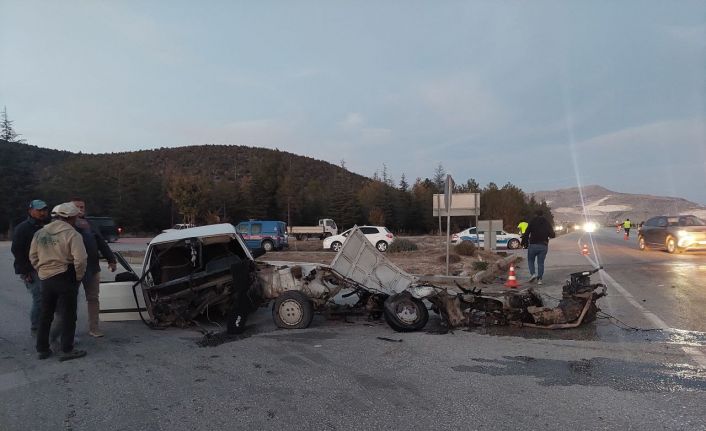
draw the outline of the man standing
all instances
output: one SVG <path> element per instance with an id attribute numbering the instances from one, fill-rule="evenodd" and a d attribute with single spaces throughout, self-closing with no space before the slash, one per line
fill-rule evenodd
<path id="1" fill-rule="evenodd" d="M 518 225 L 519 234 L 522 235 L 525 233 L 528 226 L 528 224 L 523 218 Z"/>
<path id="2" fill-rule="evenodd" d="M 623 226 L 623 227 L 625 234 L 625 239 L 627 240 L 629 238 L 630 230 L 632 226 L 631 222 L 629 218 L 628 218 L 624 221 Z"/>
<path id="3" fill-rule="evenodd" d="M 59 360 L 63 361 L 82 357 L 86 355 L 86 351 L 73 349 L 76 319 L 78 284 L 85 274 L 87 263 L 87 253 L 81 236 L 74 227 L 79 211 L 74 204 L 69 202 L 55 207 L 57 219 L 36 232 L 30 246 L 29 258 L 41 281 L 42 301 L 36 347 L 39 359 L 47 359 L 52 353 L 49 343 L 49 333 L 54 314 L 58 306 L 62 321 L 61 347 L 63 352 Z"/>
<path id="4" fill-rule="evenodd" d="M 542 210 L 537 210 L 534 218 L 530 221 L 522 240 L 528 244 L 528 264 L 530 275 L 529 282 L 537 281 L 537 285 L 541 285 L 544 271 L 544 263 L 548 250 L 548 243 L 550 238 L 555 238 L 555 232 L 549 221 L 545 218 Z M 535 276 L 535 258 L 537 262 L 537 273 Z"/>
<path id="5" fill-rule="evenodd" d="M 32 200 L 29 205 L 28 214 L 28 218 L 17 226 L 14 230 L 11 251 L 14 256 L 14 267 L 15 273 L 19 275 L 32 297 L 32 304 L 30 313 L 31 327 L 31 332 L 34 337 L 38 329 L 41 303 L 41 286 L 39 278 L 29 259 L 30 246 L 34 235 L 48 220 L 48 206 L 43 200 Z"/>
<path id="6" fill-rule="evenodd" d="M 88 257 L 88 261 L 86 273 L 82 281 L 83 286 L 87 303 L 89 326 L 89 335 L 97 338 L 105 336 L 99 329 L 99 297 L 100 275 L 99 252 L 103 257 L 107 259 L 111 272 L 115 272 L 116 268 L 116 259 L 112 251 L 100 233 L 95 231 L 90 224 L 85 218 L 86 212 L 86 208 L 84 200 L 80 198 L 73 198 L 72 203 L 79 209 L 79 213 L 76 223 L 76 228 L 81 234 Z"/>

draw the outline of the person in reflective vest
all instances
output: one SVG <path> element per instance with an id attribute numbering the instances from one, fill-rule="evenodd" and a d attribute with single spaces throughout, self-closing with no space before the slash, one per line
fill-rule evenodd
<path id="1" fill-rule="evenodd" d="M 629 237 L 630 230 L 632 226 L 631 222 L 629 218 L 628 218 L 624 221 L 623 226 L 623 230 L 624 228 L 626 238 L 630 238 Z"/>

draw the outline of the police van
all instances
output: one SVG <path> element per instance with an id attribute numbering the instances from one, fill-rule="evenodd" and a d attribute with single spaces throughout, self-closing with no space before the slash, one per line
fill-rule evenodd
<path id="1" fill-rule="evenodd" d="M 241 221 L 236 227 L 236 231 L 243 239 L 249 249 L 253 250 L 258 248 L 262 248 L 268 252 L 275 250 L 281 250 L 288 246 L 288 238 L 286 234 L 286 223 L 282 221 L 258 220 Z"/>

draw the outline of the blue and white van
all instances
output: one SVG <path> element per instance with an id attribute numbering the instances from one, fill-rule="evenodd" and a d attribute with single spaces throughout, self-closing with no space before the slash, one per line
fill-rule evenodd
<path id="1" fill-rule="evenodd" d="M 288 246 L 288 239 L 286 233 L 286 223 L 282 221 L 259 220 L 241 221 L 236 227 L 236 231 L 243 239 L 250 250 L 261 248 L 268 252 L 274 250 L 281 250 Z"/>

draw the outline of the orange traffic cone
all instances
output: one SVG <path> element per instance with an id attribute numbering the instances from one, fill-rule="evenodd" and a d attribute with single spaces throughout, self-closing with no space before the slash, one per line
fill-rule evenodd
<path id="1" fill-rule="evenodd" d="M 515 288 L 519 287 L 516 277 L 514 264 L 511 264 L 509 268 L 508 279 L 506 283 L 505 282 L 505 287 L 511 288 Z"/>
<path id="2" fill-rule="evenodd" d="M 582 250 L 582 255 L 584 256 L 588 256 L 589 254 L 589 249 L 587 244 L 584 244 Z"/>
<path id="3" fill-rule="evenodd" d="M 626 240 L 626 242 L 629 238 L 628 234 L 626 232 L 624 235 L 624 240 Z"/>

